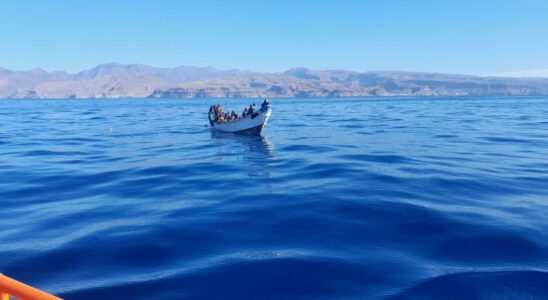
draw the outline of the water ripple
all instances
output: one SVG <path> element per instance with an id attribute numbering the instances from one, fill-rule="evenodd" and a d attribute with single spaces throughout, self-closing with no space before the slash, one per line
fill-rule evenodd
<path id="1" fill-rule="evenodd" d="M 0 271 L 69 299 L 367 299 L 374 298 L 421 299 L 544 299 L 548 291 L 548 189 L 548 140 L 546 116 L 548 101 L 544 98 L 398 98 L 273 100 L 274 112 L 263 138 L 209 132 L 203 112 L 213 101 L 160 100 L 156 99 L 0 101 L 0 228 Z M 228 100 L 229 108 L 241 109 L 249 100 Z"/>

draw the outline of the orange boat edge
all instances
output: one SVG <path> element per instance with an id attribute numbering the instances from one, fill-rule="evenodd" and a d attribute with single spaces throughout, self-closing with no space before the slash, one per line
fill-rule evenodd
<path id="1" fill-rule="evenodd" d="M 0 300 L 10 300 L 10 296 L 14 297 L 20 300 L 63 300 L 60 298 L 52 295 L 30 286 L 8 277 L 0 273 Z"/>

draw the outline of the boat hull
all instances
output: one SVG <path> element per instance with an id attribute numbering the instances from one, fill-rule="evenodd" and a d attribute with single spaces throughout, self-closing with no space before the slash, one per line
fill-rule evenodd
<path id="1" fill-rule="evenodd" d="M 225 123 L 212 123 L 212 130 L 222 132 L 243 134 L 252 135 L 260 135 L 262 131 L 266 125 L 271 114 L 271 110 L 270 105 L 258 111 L 252 116 L 248 116 L 242 119 Z"/>

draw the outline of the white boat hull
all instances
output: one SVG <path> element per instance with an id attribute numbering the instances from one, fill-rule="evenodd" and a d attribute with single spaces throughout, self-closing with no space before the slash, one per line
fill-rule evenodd
<path id="1" fill-rule="evenodd" d="M 266 106 L 256 112 L 256 115 L 248 116 L 244 118 L 224 123 L 220 123 L 212 122 L 212 130 L 221 132 L 236 133 L 255 135 L 260 135 L 263 129 L 266 125 L 270 116 L 272 111 L 270 106 Z"/>

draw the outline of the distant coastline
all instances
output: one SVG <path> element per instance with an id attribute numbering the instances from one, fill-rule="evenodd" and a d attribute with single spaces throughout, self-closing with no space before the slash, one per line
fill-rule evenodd
<path id="1" fill-rule="evenodd" d="M 39 68 L 27 71 L 16 71 L 0 68 L 0 99 L 57 99 L 80 98 L 257 98 L 265 97 L 276 98 L 322 98 L 383 96 L 548 96 L 548 78 L 515 78 L 490 76 L 486 77 L 467 75 L 413 72 L 384 71 L 358 72 L 342 70 L 329 70 L 321 71 L 304 68 L 294 68 L 282 73 L 269 73 L 234 70 L 220 70 L 209 67 L 192 67 L 158 68 L 139 64 L 127 65 L 113 63 L 101 65 L 75 74 L 60 71 L 48 72 Z"/>

